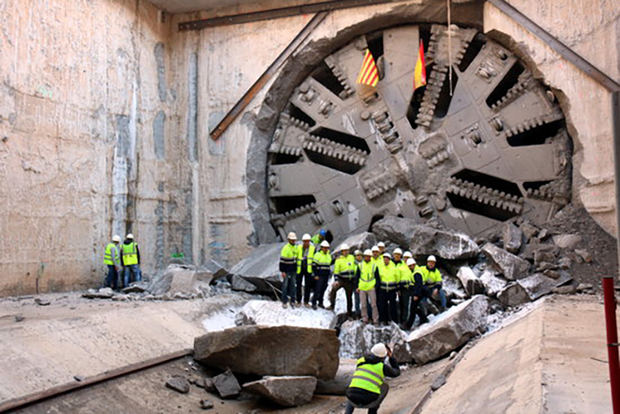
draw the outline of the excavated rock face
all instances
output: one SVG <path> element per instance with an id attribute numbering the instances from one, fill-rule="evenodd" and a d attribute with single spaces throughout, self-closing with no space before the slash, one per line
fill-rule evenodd
<path id="1" fill-rule="evenodd" d="M 271 222 L 282 238 L 288 231 L 313 232 L 325 227 L 336 235 L 347 235 L 368 230 L 373 222 L 387 215 L 410 218 L 421 224 L 442 224 L 473 236 L 499 232 L 507 220 L 520 215 L 539 225 L 570 200 L 571 178 L 571 141 L 564 124 L 564 117 L 551 90 L 544 86 L 511 51 L 473 29 L 452 26 L 450 42 L 447 27 L 439 25 L 410 25 L 387 29 L 361 36 L 328 56 L 292 92 L 275 128 L 268 151 L 266 188 Z M 380 80 L 376 89 L 360 86 L 356 82 L 366 48 L 371 51 L 379 67 Z M 420 39 L 424 44 L 428 83 L 414 92 L 412 79 Z M 265 209 L 255 203 L 249 203 L 251 209 Z M 508 249 L 515 251 L 516 239 Z M 253 173 L 257 166 L 248 164 Z"/>
<path id="2" fill-rule="evenodd" d="M 332 379 L 338 370 L 340 344 L 335 330 L 306 328 L 287 326 L 270 327 L 256 326 L 241 326 L 207 334 L 194 339 L 194 359 L 206 365 L 223 369 L 230 368 L 233 372 L 243 374 L 289 376 L 312 376 L 323 379 Z"/>

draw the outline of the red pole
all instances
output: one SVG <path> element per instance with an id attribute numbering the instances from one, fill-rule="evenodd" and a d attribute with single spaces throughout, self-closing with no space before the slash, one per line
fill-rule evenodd
<path id="1" fill-rule="evenodd" d="M 607 340 L 607 344 L 611 389 L 613 413 L 620 414 L 620 369 L 618 337 L 616 318 L 616 301 L 614 287 L 614 276 L 603 277 L 603 287 Z"/>

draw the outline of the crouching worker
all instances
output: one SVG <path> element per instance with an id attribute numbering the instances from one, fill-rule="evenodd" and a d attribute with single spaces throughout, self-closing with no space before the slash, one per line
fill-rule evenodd
<path id="1" fill-rule="evenodd" d="M 380 405 L 387 395 L 389 388 L 387 383 L 385 383 L 385 377 L 396 377 L 400 375 L 400 369 L 389 347 L 381 342 L 373 346 L 370 354 L 361 358 L 357 362 L 357 367 L 352 380 L 346 392 L 346 396 L 348 400 L 345 414 L 352 414 L 355 408 L 367 408 L 369 414 L 377 414 Z M 389 357 L 388 365 L 384 363 L 386 357 Z"/>

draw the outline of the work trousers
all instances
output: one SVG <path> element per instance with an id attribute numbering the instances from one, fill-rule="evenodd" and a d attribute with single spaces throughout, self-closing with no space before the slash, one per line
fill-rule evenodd
<path id="1" fill-rule="evenodd" d="M 113 265 L 107 265 L 108 269 L 107 277 L 106 278 L 105 283 L 105 287 L 110 287 L 115 290 L 118 288 L 118 273 L 115 266 Z"/>
<path id="2" fill-rule="evenodd" d="M 447 297 L 445 292 L 441 286 L 439 285 L 430 285 L 425 287 L 426 296 L 431 299 L 434 300 L 438 300 L 434 297 L 434 293 L 438 288 L 438 294 L 442 312 L 446 310 L 447 304 Z"/>
<path id="3" fill-rule="evenodd" d="M 296 271 L 286 273 L 283 281 L 282 288 L 281 301 L 285 304 L 290 300 L 291 304 L 295 302 L 296 294 Z"/>
<path id="4" fill-rule="evenodd" d="M 329 275 L 325 275 L 323 276 L 317 276 L 313 277 L 314 281 L 314 292 L 312 296 L 312 304 L 313 306 L 317 305 L 324 308 L 323 301 L 324 297 L 327 286 Z"/>
<path id="5" fill-rule="evenodd" d="M 392 321 L 397 322 L 398 314 L 397 293 L 395 290 L 386 291 L 382 289 L 377 289 L 377 304 L 379 315 L 380 322 L 387 323 L 391 320 Z"/>
<path id="6" fill-rule="evenodd" d="M 128 287 L 131 282 L 140 282 L 142 279 L 141 272 L 140 268 L 138 264 L 130 265 L 124 267 L 123 273 L 124 277 L 124 287 Z"/>
<path id="7" fill-rule="evenodd" d="M 296 274 L 296 298 L 298 303 L 302 303 L 302 281 L 303 283 L 303 304 L 310 304 L 310 294 L 313 289 L 314 285 L 314 279 L 311 273 L 307 273 L 307 268 L 301 270 L 301 273 Z"/>
<path id="8" fill-rule="evenodd" d="M 332 286 L 332 289 L 330 293 L 330 302 L 332 307 L 335 307 L 335 304 L 337 292 L 340 288 L 344 288 L 346 297 L 347 307 L 347 314 L 350 315 L 352 314 L 353 306 L 353 295 L 356 289 L 356 283 L 355 279 L 338 278 Z"/>
<path id="9" fill-rule="evenodd" d="M 361 290 L 359 292 L 359 296 L 361 304 L 361 316 L 364 323 L 366 323 L 372 318 L 373 323 L 378 323 L 379 319 L 379 315 L 377 305 L 377 301 L 376 292 L 374 288 L 367 291 Z M 370 307 L 368 306 L 368 302 L 370 302 Z M 368 312 L 371 308 L 372 312 Z"/>
<path id="10" fill-rule="evenodd" d="M 402 287 L 399 291 L 399 319 L 401 323 L 405 323 L 408 319 L 409 310 L 410 308 L 411 294 L 409 289 Z"/>
<path id="11" fill-rule="evenodd" d="M 354 392 L 358 390 L 351 388 L 347 389 L 346 393 L 347 399 L 347 405 L 345 410 L 345 414 L 351 414 L 354 412 L 354 408 L 367 408 L 369 414 L 377 414 L 381 404 L 387 395 L 389 388 L 388 383 L 383 383 L 380 388 L 380 394 L 376 394 L 369 392 Z"/>
<path id="12" fill-rule="evenodd" d="M 420 323 L 422 324 L 428 321 L 427 317 L 421 302 L 423 298 L 421 296 L 417 296 L 417 300 L 415 300 L 412 292 L 409 292 L 410 298 L 410 306 L 408 312 L 408 319 L 404 322 L 406 330 L 410 330 L 415 322 L 416 314 L 420 319 Z"/>

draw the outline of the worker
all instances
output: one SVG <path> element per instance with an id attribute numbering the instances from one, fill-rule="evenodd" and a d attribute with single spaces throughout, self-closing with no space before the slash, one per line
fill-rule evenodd
<path id="1" fill-rule="evenodd" d="M 357 365 L 351 382 L 346 391 L 347 403 L 345 414 L 352 414 L 355 408 L 367 408 L 369 414 L 376 414 L 382 402 L 385 398 L 389 390 L 389 386 L 385 381 L 385 377 L 398 377 L 400 374 L 400 369 L 396 360 L 392 355 L 391 349 L 386 345 L 382 343 L 377 343 L 371 349 L 370 354 L 363 357 L 357 360 Z M 389 358 L 387 364 L 384 363 L 387 356 Z"/>
<path id="2" fill-rule="evenodd" d="M 297 264 L 296 287 L 296 299 L 298 304 L 302 304 L 302 281 L 303 283 L 303 305 L 310 306 L 310 294 L 314 284 L 314 280 L 312 276 L 312 263 L 315 251 L 315 247 L 311 242 L 311 236 L 307 233 L 302 236 L 302 245 L 297 248 Z"/>
<path id="3" fill-rule="evenodd" d="M 123 287 L 127 287 L 132 282 L 137 282 L 141 281 L 140 258 L 140 254 L 138 246 L 134 239 L 134 234 L 128 233 L 121 247 L 121 263 L 123 267 L 123 276 L 124 282 Z"/>
<path id="4" fill-rule="evenodd" d="M 314 254 L 313 267 L 314 289 L 312 299 L 312 307 L 315 311 L 317 308 L 317 303 L 322 308 L 324 307 L 323 300 L 328 281 L 330 277 L 332 260 L 331 254 L 329 252 L 330 243 L 326 240 L 325 240 L 320 243 L 320 250 Z"/>
<path id="5" fill-rule="evenodd" d="M 427 296 L 435 301 L 439 296 L 440 304 L 440 311 L 442 312 L 446 310 L 447 304 L 447 298 L 445 292 L 442 287 L 442 277 L 440 271 L 436 267 L 436 260 L 435 256 L 431 255 L 427 259 L 427 263 L 425 271 L 426 275 L 425 280 Z"/>
<path id="6" fill-rule="evenodd" d="M 358 284 L 356 291 L 358 292 L 361 304 L 361 315 L 363 323 L 367 324 L 371 318 L 375 326 L 378 325 L 379 319 L 379 315 L 377 305 L 376 292 L 375 288 L 378 275 L 378 268 L 372 260 L 372 251 L 368 249 L 363 252 L 363 260 L 358 266 L 357 274 Z M 370 308 L 368 307 L 368 303 L 370 303 Z"/>
<path id="7" fill-rule="evenodd" d="M 357 282 L 355 276 L 357 267 L 354 256 L 349 253 L 349 246 L 346 244 L 341 244 L 341 255 L 335 260 L 334 269 L 334 276 L 335 280 L 330 293 L 330 305 L 329 309 L 333 310 L 334 308 L 337 293 L 339 289 L 344 288 L 346 297 L 347 307 L 347 316 L 352 318 L 353 302 L 353 294 L 357 287 Z"/>
<path id="8" fill-rule="evenodd" d="M 326 239 L 327 231 L 324 229 L 320 229 L 320 231 L 311 238 L 311 242 L 316 246 L 320 245 L 321 242 Z"/>
<path id="9" fill-rule="evenodd" d="M 354 300 L 354 304 L 355 314 L 357 318 L 360 314 L 361 316 L 360 302 L 360 297 L 359 293 L 356 288 L 353 293 Z M 358 270 L 360 265 L 363 261 L 363 255 L 361 250 L 357 249 L 354 252 L 354 253 L 355 260 L 356 264 Z"/>
<path id="10" fill-rule="evenodd" d="M 420 318 L 420 325 L 428 322 L 427 316 L 421 303 L 424 293 L 423 289 L 424 285 L 421 266 L 417 266 L 416 262 L 413 258 L 409 258 L 406 263 L 409 270 L 407 276 L 407 285 L 406 283 L 408 302 L 409 306 L 407 319 L 403 321 L 402 328 L 406 330 L 410 330 L 415 322 L 416 315 Z"/>
<path id="11" fill-rule="evenodd" d="M 287 308 L 289 299 L 291 303 L 291 307 L 294 307 L 296 296 L 296 287 L 297 255 L 298 246 L 296 245 L 297 237 L 294 232 L 290 232 L 287 237 L 287 242 L 281 250 L 279 268 L 283 280 L 281 298 L 283 308 Z"/>
<path id="12" fill-rule="evenodd" d="M 371 249 L 372 255 L 373 255 L 372 260 L 377 267 L 381 261 L 382 263 L 382 258 L 380 255 L 380 251 L 378 246 L 377 245 L 373 245 Z"/>
<path id="13" fill-rule="evenodd" d="M 406 263 L 409 258 L 413 258 L 412 253 L 409 251 L 405 251 L 403 254 L 402 260 Z"/>
<path id="14" fill-rule="evenodd" d="M 377 246 L 379 250 L 379 254 L 381 257 L 385 253 L 386 249 L 385 243 L 381 241 L 377 244 Z"/>
<path id="15" fill-rule="evenodd" d="M 408 270 L 407 266 L 402 259 L 402 251 L 400 248 L 396 248 L 393 252 L 393 260 L 395 267 L 395 282 L 398 285 L 397 290 L 397 299 L 399 306 L 397 309 L 398 313 L 397 319 L 399 323 L 406 320 L 406 314 L 407 310 L 404 306 L 405 295 L 405 290 L 403 287 L 402 279 L 405 275 Z"/>
<path id="16" fill-rule="evenodd" d="M 380 322 L 387 325 L 390 320 L 396 322 L 397 322 L 397 303 L 396 299 L 398 287 L 398 283 L 396 281 L 396 268 L 389 253 L 385 252 L 383 255 L 383 261 L 379 263 L 378 267 L 379 279 L 379 287 L 377 291 L 377 302 Z"/>
<path id="17" fill-rule="evenodd" d="M 121 264 L 119 246 L 121 239 L 117 234 L 112 237 L 112 242 L 108 243 L 105 248 L 104 259 L 104 263 L 108 268 L 107 276 L 105 280 L 105 287 L 110 287 L 116 291 L 118 288 L 118 281 L 119 273 L 121 270 Z"/>

